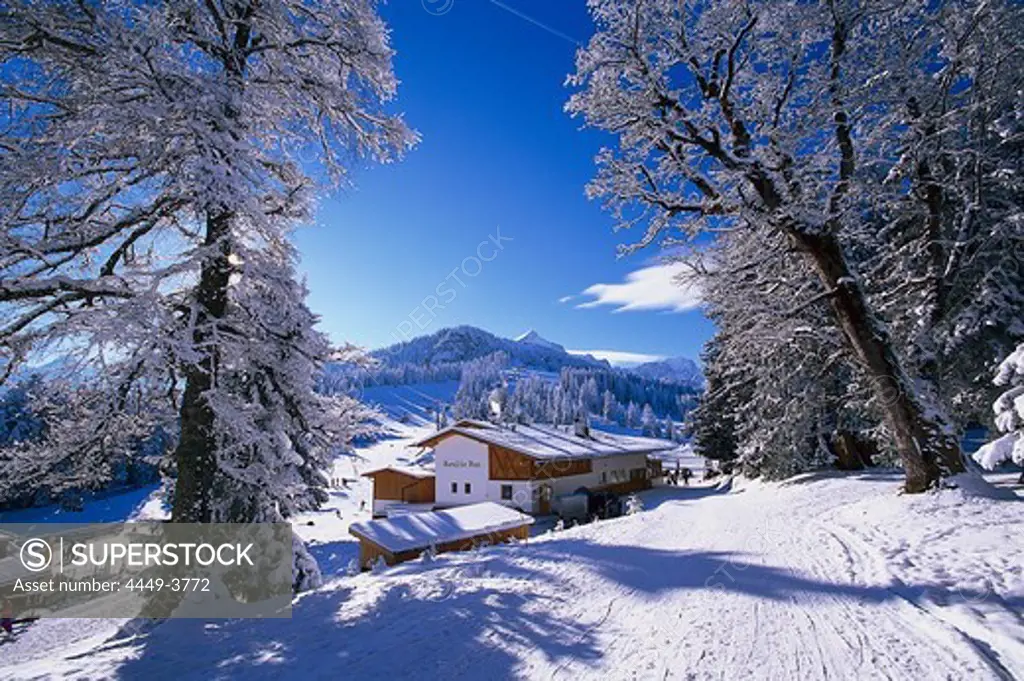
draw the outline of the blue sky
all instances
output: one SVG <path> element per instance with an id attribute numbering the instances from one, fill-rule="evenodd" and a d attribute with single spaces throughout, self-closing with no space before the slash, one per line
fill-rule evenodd
<path id="1" fill-rule="evenodd" d="M 613 232 L 613 219 L 584 196 L 584 185 L 594 175 L 594 153 L 611 139 L 587 130 L 561 110 L 569 93 L 563 80 L 573 70 L 574 40 L 585 41 L 592 31 L 584 2 L 528 0 L 396 0 L 383 7 L 397 53 L 395 68 L 401 83 L 395 107 L 422 136 L 422 142 L 399 164 L 365 168 L 354 174 L 354 186 L 322 202 L 316 226 L 300 230 L 297 237 L 313 310 L 322 316 L 322 327 L 335 342 L 346 340 L 371 348 L 459 324 L 470 324 L 509 337 L 531 328 L 568 348 L 696 357 L 713 327 L 697 310 L 675 311 L 692 305 L 687 293 L 672 286 L 655 249 L 617 260 L 616 245 L 640 235 Z"/>

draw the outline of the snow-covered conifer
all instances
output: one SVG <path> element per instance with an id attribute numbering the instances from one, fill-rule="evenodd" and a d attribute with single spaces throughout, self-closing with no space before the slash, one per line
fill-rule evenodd
<path id="1" fill-rule="evenodd" d="M 994 383 L 1006 389 L 993 404 L 996 428 L 1003 434 L 993 441 L 982 446 L 972 457 L 985 468 L 990 470 L 1009 460 L 1024 467 L 1024 344 L 1020 344 L 1000 365 Z"/>
<path id="2" fill-rule="evenodd" d="M 659 426 L 657 418 L 650 404 L 644 404 L 641 413 L 641 427 L 643 435 L 650 437 L 659 437 Z"/>
<path id="3" fill-rule="evenodd" d="M 637 428 L 641 426 L 640 411 L 635 402 L 629 402 L 625 412 L 625 425 L 630 428 Z"/>

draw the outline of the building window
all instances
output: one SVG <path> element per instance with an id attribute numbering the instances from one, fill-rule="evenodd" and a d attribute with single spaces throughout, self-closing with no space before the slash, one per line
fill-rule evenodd
<path id="1" fill-rule="evenodd" d="M 606 472 L 602 472 L 600 478 L 600 483 L 604 485 L 607 481 L 607 474 Z"/>
<path id="2" fill-rule="evenodd" d="M 457 482 L 452 482 L 451 485 L 451 493 L 453 494 L 457 494 L 458 487 Z"/>
<path id="3" fill-rule="evenodd" d="M 501 487 L 501 500 L 512 500 L 513 496 L 513 486 L 509 484 L 502 484 Z"/>
<path id="4" fill-rule="evenodd" d="M 466 495 L 471 494 L 471 483 L 467 482 L 464 485 L 464 491 Z"/>

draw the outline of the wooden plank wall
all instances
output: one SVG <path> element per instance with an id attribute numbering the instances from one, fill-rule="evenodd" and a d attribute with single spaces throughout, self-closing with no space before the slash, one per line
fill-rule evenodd
<path id="1" fill-rule="evenodd" d="M 435 477 L 419 478 L 390 470 L 383 470 L 372 475 L 374 486 L 373 499 L 403 501 L 411 503 L 426 503 L 435 501 Z"/>
<path id="2" fill-rule="evenodd" d="M 534 459 L 517 452 L 491 443 L 488 447 L 489 459 L 489 479 L 494 480 L 531 480 L 534 472 Z"/>
<path id="3" fill-rule="evenodd" d="M 419 479 L 412 483 L 409 487 L 405 488 L 403 501 L 411 503 L 431 503 L 435 501 L 435 477 Z"/>
<path id="4" fill-rule="evenodd" d="M 534 478 L 539 479 L 563 477 L 591 473 L 592 471 L 592 460 L 588 459 L 556 459 L 547 461 L 535 460 Z"/>
<path id="5" fill-rule="evenodd" d="M 491 480 L 533 480 L 553 478 L 584 474 L 592 472 L 592 462 L 588 459 L 567 459 L 539 460 L 509 449 L 493 444 L 489 446 L 489 476 Z"/>

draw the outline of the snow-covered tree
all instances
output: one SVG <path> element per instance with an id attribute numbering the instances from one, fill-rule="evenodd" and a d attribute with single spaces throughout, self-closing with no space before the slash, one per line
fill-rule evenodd
<path id="1" fill-rule="evenodd" d="M 462 375 L 453 406 L 453 415 L 458 418 L 490 419 L 493 415 L 490 399 L 495 388 L 505 390 L 504 395 L 496 395 L 503 406 L 507 400 L 507 389 L 502 388 L 505 384 L 503 373 L 508 363 L 508 356 L 501 351 L 467 362 L 463 366 Z"/>
<path id="2" fill-rule="evenodd" d="M 38 374 L 34 374 L 14 385 L 0 396 L 0 449 L 16 443 L 40 440 L 45 431 L 46 424 L 41 415 L 32 407 L 36 397 L 42 395 L 45 390 L 44 382 Z"/>
<path id="3" fill-rule="evenodd" d="M 562 424 L 572 424 L 576 419 L 578 412 L 578 400 L 574 399 L 573 390 L 563 390 L 561 393 L 561 401 L 558 406 L 555 423 Z"/>
<path id="4" fill-rule="evenodd" d="M 789 249 L 785 240 L 771 231 L 752 229 L 742 234 L 723 234 L 709 254 L 710 263 L 703 278 L 707 311 L 719 332 L 706 349 L 707 390 L 694 417 L 698 449 L 725 460 L 735 455 L 746 474 L 780 478 L 830 462 L 830 443 L 838 429 L 848 425 L 841 414 L 864 401 L 869 395 L 839 393 L 844 383 L 839 378 L 850 373 L 849 358 L 820 295 L 822 287 L 803 259 Z"/>
<path id="5" fill-rule="evenodd" d="M 1004 434 L 993 441 L 982 446 L 972 457 L 985 468 L 990 470 L 1009 460 L 1024 467 L 1024 343 L 1000 364 L 994 383 L 1006 389 L 993 404 L 996 428 Z"/>
<path id="6" fill-rule="evenodd" d="M 435 428 L 439 431 L 448 426 L 447 405 L 442 404 L 438 404 L 435 409 Z"/>
<path id="7" fill-rule="evenodd" d="M 180 522 L 273 520 L 310 507 L 321 497 L 327 448 L 344 438 L 358 412 L 345 398 L 318 396 L 312 388 L 330 349 L 303 300 L 306 290 L 295 282 L 295 250 L 287 239 L 292 228 L 311 217 L 313 191 L 319 181 L 342 182 L 353 159 L 391 161 L 416 140 L 401 119 L 381 108 L 396 92 L 387 33 L 370 0 L 332 0 L 315 4 L 285 0 L 190 3 L 58 3 L 15 0 L 0 7 L 0 59 L 9 78 L 0 92 L 6 112 L 0 168 L 0 284 L 2 371 L 8 374 L 33 353 L 61 350 L 72 354 L 81 379 L 106 398 L 89 405 L 65 440 L 93 450 L 136 435 L 126 420 L 145 422 L 165 410 L 175 412 L 180 432 L 172 459 L 176 477 L 173 518 Z M 125 401 L 145 407 L 126 412 Z"/>
<path id="8" fill-rule="evenodd" d="M 640 427 L 641 423 L 640 409 L 635 402 L 629 402 L 625 414 L 625 425 L 630 428 L 636 428 Z"/>
<path id="9" fill-rule="evenodd" d="M 592 375 L 581 385 L 579 395 L 579 406 L 588 413 L 593 413 L 598 411 L 603 405 L 595 377 Z"/>
<path id="10" fill-rule="evenodd" d="M 603 418 L 609 421 L 615 421 L 616 419 L 619 406 L 612 392 L 607 388 L 602 395 L 602 407 L 601 411 Z"/>
<path id="11" fill-rule="evenodd" d="M 894 337 L 907 350 L 908 368 L 916 382 L 947 408 L 961 427 L 985 419 L 985 406 L 991 399 L 990 375 L 999 359 L 1007 356 L 1024 337 L 1024 328 L 1018 312 L 1024 304 L 1024 268 L 1020 267 L 1024 230 L 1024 178 L 1019 171 L 1024 158 L 1024 124 L 1021 117 L 1024 89 L 1018 46 L 1024 38 L 1019 15 L 1002 15 L 999 6 L 978 5 L 976 14 L 952 3 L 940 11 L 937 24 L 927 27 L 932 39 L 945 51 L 944 67 L 937 72 L 929 60 L 906 60 L 894 65 L 899 80 L 914 83 L 912 94 L 891 114 L 901 125 L 902 134 L 894 138 L 899 153 L 876 188 L 872 212 L 847 232 L 861 261 L 872 306 L 890 322 Z"/>
<path id="12" fill-rule="evenodd" d="M 722 338 L 716 335 L 705 346 L 702 357 L 702 364 L 705 380 L 705 389 L 699 400 L 696 408 L 689 413 L 685 428 L 693 440 L 696 453 L 708 459 L 728 461 L 737 457 L 736 424 L 738 406 L 743 400 L 738 394 L 744 382 L 735 380 L 735 371 L 730 376 L 729 367 L 722 357 Z"/>
<path id="13" fill-rule="evenodd" d="M 661 436 L 668 440 L 676 440 L 676 430 L 675 425 L 671 418 L 666 417 L 662 420 L 661 427 Z"/>
<path id="14" fill-rule="evenodd" d="M 60 502 L 72 508 L 80 506 L 83 496 L 90 492 L 113 486 L 133 487 L 158 481 L 158 464 L 175 441 L 165 416 L 136 399 L 137 395 L 111 396 L 89 387 L 62 380 L 47 380 L 35 375 L 14 384 L 0 399 L 0 509 Z M 111 409 L 110 400 L 119 400 L 120 408 L 112 417 L 115 421 L 102 428 L 93 428 L 94 415 Z M 108 428 L 117 430 L 118 438 L 108 437 Z"/>
<path id="15" fill-rule="evenodd" d="M 505 382 L 501 380 L 501 383 L 492 389 L 488 395 L 488 402 L 491 418 L 498 421 L 507 421 L 511 416 L 508 406 L 508 388 Z"/>
<path id="16" fill-rule="evenodd" d="M 821 302 L 873 391 L 906 473 L 906 490 L 917 493 L 936 484 L 941 476 L 964 470 L 956 434 L 932 390 L 920 388 L 911 375 L 916 362 L 898 349 L 888 324 L 866 292 L 863 269 L 844 237 L 882 203 L 926 189 L 932 181 L 883 183 L 901 165 L 917 93 L 932 90 L 935 81 L 950 80 L 949 97 L 929 99 L 929 104 L 966 111 L 974 110 L 972 86 L 979 75 L 965 66 L 963 52 L 981 49 L 978 36 L 999 35 L 997 68 L 1020 75 L 1022 57 L 1011 34 L 1022 25 L 1020 5 L 1008 2 L 921 3 L 806 3 L 788 0 L 702 2 L 596 0 L 590 4 L 598 31 L 579 55 L 571 84 L 580 88 L 567 105 L 570 112 L 584 116 L 588 125 L 616 133 L 620 145 L 599 155 L 600 174 L 590 186 L 590 195 L 604 199 L 625 227 L 644 223 L 647 232 L 632 248 L 641 248 L 666 237 L 671 247 L 723 228 L 777 233 L 801 257 L 820 288 L 817 299 L 794 299 L 793 304 Z M 931 113 L 945 121 L 951 111 L 941 108 Z"/>
<path id="17" fill-rule="evenodd" d="M 649 404 L 645 404 L 641 410 L 640 423 L 643 435 L 650 437 L 659 437 L 659 426 L 657 418 L 652 408 Z"/>

